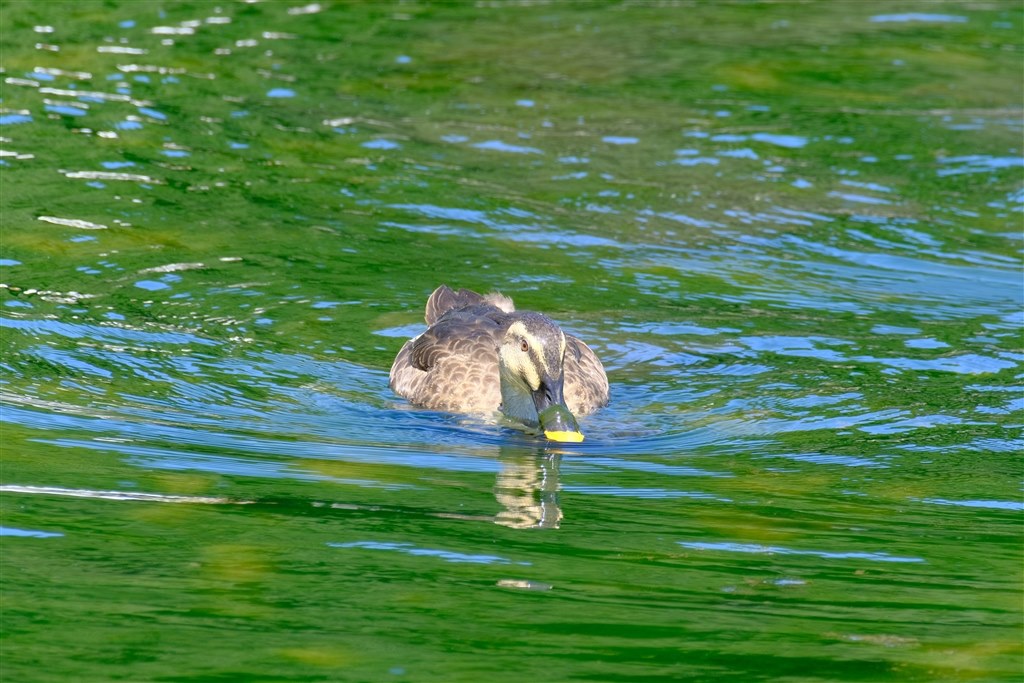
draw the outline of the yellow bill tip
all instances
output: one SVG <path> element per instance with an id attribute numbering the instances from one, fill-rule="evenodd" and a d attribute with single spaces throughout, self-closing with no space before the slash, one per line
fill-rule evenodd
<path id="1" fill-rule="evenodd" d="M 584 441 L 584 435 L 578 431 L 545 431 L 544 433 L 546 438 L 553 441 L 562 442 L 574 442 L 576 443 Z"/>

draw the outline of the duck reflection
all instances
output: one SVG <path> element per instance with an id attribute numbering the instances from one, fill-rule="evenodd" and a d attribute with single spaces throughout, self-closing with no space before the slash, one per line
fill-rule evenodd
<path id="1" fill-rule="evenodd" d="M 494 492 L 496 500 L 504 508 L 495 516 L 495 523 L 512 528 L 558 528 L 562 519 L 562 512 L 558 500 L 560 455 L 547 452 L 542 448 L 531 451 L 503 448 L 499 460 L 502 467 L 496 478 Z"/>

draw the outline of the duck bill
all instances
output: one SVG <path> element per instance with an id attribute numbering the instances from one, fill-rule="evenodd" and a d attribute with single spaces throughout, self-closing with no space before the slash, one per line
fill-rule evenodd
<path id="1" fill-rule="evenodd" d="M 540 426 L 546 438 L 553 441 L 562 442 L 582 442 L 584 438 L 574 417 L 565 404 L 563 396 L 563 383 L 560 377 L 558 381 L 544 381 L 539 388 L 533 395 Z"/>

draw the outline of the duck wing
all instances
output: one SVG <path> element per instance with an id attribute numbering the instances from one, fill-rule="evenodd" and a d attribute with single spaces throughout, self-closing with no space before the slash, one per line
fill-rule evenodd
<path id="1" fill-rule="evenodd" d="M 436 410 L 489 413 L 497 409 L 501 401 L 497 350 L 506 325 L 503 312 L 487 303 L 462 308 L 450 309 L 424 332 L 404 345 L 391 368 L 390 385 L 395 392 L 415 404 Z M 452 295 L 462 294 L 449 291 Z"/>
<path id="2" fill-rule="evenodd" d="M 564 387 L 563 392 L 567 407 L 576 416 L 584 415 L 600 408 L 609 402 L 609 385 L 606 373 L 601 362 L 589 346 L 574 336 L 566 334 L 566 350 L 564 364 Z"/>
<path id="3" fill-rule="evenodd" d="M 482 297 L 471 290 L 462 289 L 456 292 L 446 285 L 440 285 L 428 298 L 425 309 L 425 320 L 428 326 L 433 325 L 446 313 L 450 310 L 464 307 L 482 302 Z"/>

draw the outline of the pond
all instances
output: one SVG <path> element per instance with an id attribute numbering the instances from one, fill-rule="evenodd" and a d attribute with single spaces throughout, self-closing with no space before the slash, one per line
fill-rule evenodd
<path id="1" fill-rule="evenodd" d="M 91 2 L 6 4 L 2 18 L 0 337 L 2 341 L 2 676 L 5 680 L 260 681 L 1018 681 L 1022 671 L 1024 349 L 1021 5 L 1017 2 L 593 2 Z M 552 444 L 483 418 L 416 409 L 388 389 L 388 369 L 400 346 L 422 330 L 425 298 L 440 284 L 511 295 L 520 309 L 544 311 L 597 350 L 611 378 L 611 405 L 582 419 L 583 444 Z"/>

